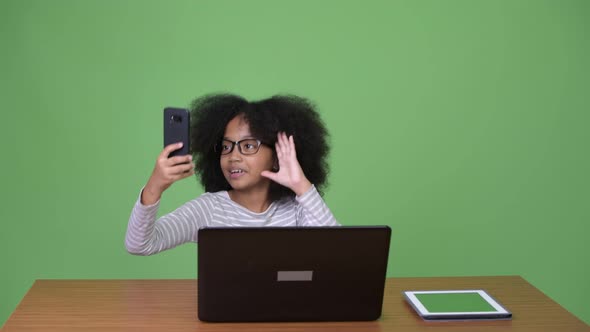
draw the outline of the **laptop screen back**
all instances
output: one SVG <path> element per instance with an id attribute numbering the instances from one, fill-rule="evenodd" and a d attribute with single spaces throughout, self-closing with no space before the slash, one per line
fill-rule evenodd
<path id="1" fill-rule="evenodd" d="M 361 227 L 343 226 L 339 227 L 276 227 L 248 228 L 207 228 L 199 231 L 198 266 L 198 303 L 199 319 L 206 321 L 233 322 L 262 321 L 337 321 L 376 320 L 381 314 L 391 230 L 386 226 Z"/>

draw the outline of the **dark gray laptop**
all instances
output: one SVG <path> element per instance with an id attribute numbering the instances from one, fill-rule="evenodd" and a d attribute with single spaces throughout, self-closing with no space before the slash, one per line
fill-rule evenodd
<path id="1" fill-rule="evenodd" d="M 381 315 L 391 232 L 388 226 L 343 226 L 339 227 L 273 227 L 251 228 L 208 228 L 200 230 L 198 236 L 198 315 L 200 320 L 214 322 L 327 321 L 368 321 L 378 319 Z"/>

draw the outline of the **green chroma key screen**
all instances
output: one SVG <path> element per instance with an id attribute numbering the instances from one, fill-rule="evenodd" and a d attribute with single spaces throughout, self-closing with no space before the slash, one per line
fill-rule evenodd
<path id="1" fill-rule="evenodd" d="M 492 312 L 497 311 L 488 302 L 477 293 L 440 293 L 438 294 L 415 294 L 416 298 L 421 302 L 428 311 L 432 313 L 451 312 Z"/>

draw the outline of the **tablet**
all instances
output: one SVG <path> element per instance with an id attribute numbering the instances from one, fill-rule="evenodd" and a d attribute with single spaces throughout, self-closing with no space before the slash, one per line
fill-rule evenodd
<path id="1" fill-rule="evenodd" d="M 513 315 L 483 290 L 439 290 L 437 291 L 405 291 L 404 296 L 409 303 L 424 320 L 458 320 L 481 319 L 508 319 Z"/>

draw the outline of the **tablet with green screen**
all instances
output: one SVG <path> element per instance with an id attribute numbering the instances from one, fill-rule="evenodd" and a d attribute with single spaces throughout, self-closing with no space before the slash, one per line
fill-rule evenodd
<path id="1" fill-rule="evenodd" d="M 511 318 L 512 314 L 502 306 L 488 294 L 483 290 L 440 290 L 438 291 L 405 291 L 404 296 L 409 303 L 423 319 L 430 320 L 481 319 L 504 319 Z"/>

